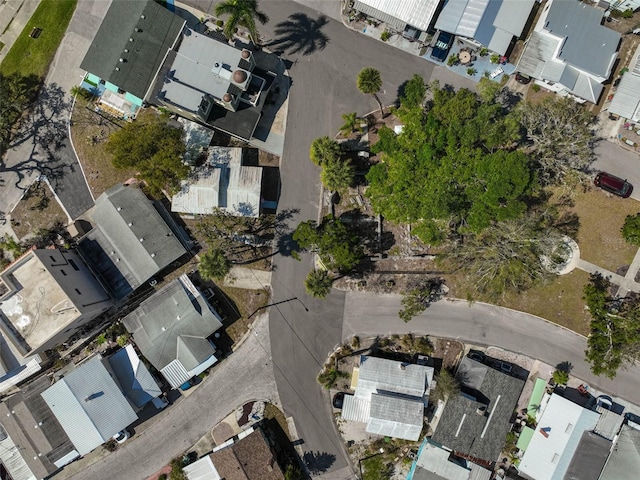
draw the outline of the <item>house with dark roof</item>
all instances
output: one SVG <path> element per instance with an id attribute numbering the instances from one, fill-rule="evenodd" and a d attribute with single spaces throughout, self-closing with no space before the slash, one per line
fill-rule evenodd
<path id="1" fill-rule="evenodd" d="M 176 45 L 169 52 L 160 70 L 149 98 L 149 102 L 166 108 L 184 117 L 216 128 L 236 137 L 246 140 L 251 139 L 260 118 L 266 96 L 274 75 L 257 68 L 256 56 L 251 50 L 237 48 L 217 39 L 190 29 L 185 29 Z"/>
<path id="2" fill-rule="evenodd" d="M 175 45 L 186 22 L 153 0 L 132 1 L 126 0 L 113 0 L 80 66 L 86 73 L 85 82 L 102 94 L 100 104 L 110 113 L 123 117 L 135 116 L 135 112 L 147 99 L 150 88 L 154 83 L 157 73 L 169 50 Z"/>
<path id="3" fill-rule="evenodd" d="M 532 34 L 527 40 L 516 69 L 536 79 L 538 85 L 565 96 L 570 96 L 579 102 L 597 103 L 603 91 L 603 83 L 610 77 L 621 42 L 621 35 L 603 25 L 603 11 L 581 2 L 573 1 L 550 0 L 544 7 Z"/>
<path id="4" fill-rule="evenodd" d="M 0 327 L 3 336 L 9 340 L 22 356 L 32 355 L 41 353 L 58 345 L 70 338 L 76 331 L 112 306 L 112 300 L 77 253 L 71 250 L 61 249 L 35 249 L 29 251 L 6 268 L 0 275 L 0 313 Z"/>
<path id="5" fill-rule="evenodd" d="M 532 13 L 535 0 L 448 0 L 445 4 L 436 21 L 435 28 L 464 38 L 477 47 L 485 47 L 489 50 L 500 55 L 505 55 L 520 36 Z"/>
<path id="6" fill-rule="evenodd" d="M 237 438 L 226 442 L 213 450 L 213 452 L 182 469 L 188 480 L 284 480 L 284 474 L 278 462 L 274 450 L 262 429 L 252 427 L 239 434 Z"/>
<path id="7" fill-rule="evenodd" d="M 4 399 L 0 404 L 0 462 L 13 480 L 40 479 L 48 478 L 69 462 L 78 457 L 77 451 L 61 425 L 41 395 L 51 384 L 50 377 L 42 376 L 23 386 L 20 391 Z"/>
<path id="8" fill-rule="evenodd" d="M 633 422 L 625 422 L 615 440 L 608 459 L 597 480 L 615 480 L 636 478 L 640 469 L 640 425 Z"/>
<path id="9" fill-rule="evenodd" d="M 170 222 L 170 216 L 159 202 L 152 202 L 138 187 L 119 184 L 109 190 L 96 199 L 95 205 L 89 215 L 95 227 L 80 239 L 78 248 L 101 280 L 107 287 L 115 299 L 122 299 L 188 252 L 177 238 L 177 229 Z"/>
<path id="10" fill-rule="evenodd" d="M 432 367 L 361 355 L 360 364 L 354 371 L 355 393 L 351 395 L 345 395 L 341 417 L 346 420 L 367 423 L 366 431 L 375 434 L 417 441 L 422 431 L 424 420 L 424 410 L 427 405 L 434 371 Z"/>
<path id="11" fill-rule="evenodd" d="M 428 438 L 425 439 L 412 466 L 413 471 L 412 480 L 490 480 L 492 472 L 489 470 L 465 459 L 457 457 L 450 451 L 445 449 L 433 442 Z"/>
<path id="12" fill-rule="evenodd" d="M 510 420 L 525 382 L 467 357 L 463 357 L 456 375 L 461 385 L 461 391 L 457 396 L 448 399 L 431 440 L 438 443 L 463 458 L 467 458 L 482 465 L 489 465 L 498 459 L 510 427 Z"/>
<path id="13" fill-rule="evenodd" d="M 173 388 L 177 388 L 194 376 L 202 372 L 217 362 L 215 344 L 209 339 L 222 325 L 221 318 L 186 275 L 182 275 L 156 292 L 122 320 L 125 326 L 133 335 L 134 340 L 140 351 L 155 368 L 159 370 Z"/>

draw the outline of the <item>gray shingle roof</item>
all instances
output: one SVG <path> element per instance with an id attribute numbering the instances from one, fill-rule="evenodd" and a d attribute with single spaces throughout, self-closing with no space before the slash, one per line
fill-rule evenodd
<path id="1" fill-rule="evenodd" d="M 178 240 L 152 203 L 139 188 L 120 184 L 101 195 L 97 200 L 91 218 L 96 226 L 79 243 L 80 250 L 101 276 L 116 298 L 122 298 L 186 253 L 185 249 Z"/>
<path id="2" fill-rule="evenodd" d="M 186 370 L 191 370 L 215 353 L 207 338 L 223 325 L 219 317 L 185 275 L 168 284 L 142 303 L 139 307 L 123 319 L 123 323 L 133 335 L 135 341 L 143 355 L 159 370 L 176 360 L 180 361 Z"/>
<path id="3" fill-rule="evenodd" d="M 152 0 L 113 0 L 113 1 L 80 66 L 84 70 L 97 76 L 142 99 L 155 78 L 156 73 L 169 49 L 174 43 L 186 22 Z M 122 57 L 126 62 L 119 62 Z"/>
<path id="4" fill-rule="evenodd" d="M 636 478 L 640 469 L 640 430 L 631 427 L 627 425 L 623 425 L 616 443 L 612 451 L 609 459 L 601 473 L 600 480 L 615 480 Z"/>
<path id="5" fill-rule="evenodd" d="M 583 433 L 579 443 L 563 479 L 570 480 L 598 480 L 598 479 L 608 457 L 612 442 L 592 432 L 586 432 Z"/>
<path id="6" fill-rule="evenodd" d="M 544 29 L 559 37 L 566 37 L 559 54 L 559 58 L 572 65 L 597 76 L 608 77 L 610 67 L 621 40 L 620 34 L 602 25 L 603 11 L 577 1 L 566 1 L 555 0 L 550 7 Z"/>
<path id="7" fill-rule="evenodd" d="M 510 376 L 466 357 L 459 366 L 457 377 L 466 392 L 448 400 L 433 436 L 435 442 L 459 452 L 491 462 L 495 461 L 499 455 L 509 429 L 509 421 L 524 385 L 524 381 Z"/>
<path id="8" fill-rule="evenodd" d="M 97 355 L 81 364 L 78 368 L 61 379 L 42 393 L 42 397 L 50 408 L 81 455 L 85 455 L 137 420 L 137 416 L 118 386 L 103 364 L 101 356 Z"/>

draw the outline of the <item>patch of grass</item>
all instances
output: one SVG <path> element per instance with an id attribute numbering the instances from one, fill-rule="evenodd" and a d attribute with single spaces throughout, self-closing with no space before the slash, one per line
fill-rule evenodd
<path id="1" fill-rule="evenodd" d="M 621 229 L 627 216 L 636 214 L 640 210 L 636 202 L 610 195 L 599 189 L 593 188 L 586 192 L 577 193 L 574 200 L 575 205 L 571 210 L 579 216 L 580 226 L 576 240 L 580 248 L 581 258 L 598 266 L 615 272 L 619 268 L 630 264 L 638 248 L 627 244 L 622 237 Z"/>
<path id="2" fill-rule="evenodd" d="M 21 239 L 30 234 L 34 234 L 39 231 L 52 229 L 57 225 L 67 223 L 67 217 L 53 195 L 45 182 L 35 182 L 16 206 L 11 215 L 12 219 L 11 224 L 16 236 Z"/>
<path id="3" fill-rule="evenodd" d="M 361 460 L 362 478 L 364 480 L 386 480 L 390 479 L 393 473 L 393 466 L 388 462 L 384 455 L 377 455 L 362 461 Z"/>
<path id="4" fill-rule="evenodd" d="M 42 78 L 46 75 L 48 68 L 63 37 L 77 4 L 77 0 L 42 0 L 40 4 L 0 65 L 0 73 L 7 75 L 15 73 L 25 76 L 32 74 Z M 30 38 L 30 34 L 35 26 L 43 30 L 37 39 Z"/>
<path id="5" fill-rule="evenodd" d="M 268 420 L 272 419 L 277 422 L 282 430 L 288 437 L 289 441 L 293 441 L 290 434 L 284 413 L 277 407 L 270 403 L 266 403 L 264 411 L 264 418 Z"/>
<path id="6" fill-rule="evenodd" d="M 263 290 L 254 290 L 244 289 L 227 286 L 219 286 L 226 296 L 234 303 L 241 316 L 226 328 L 226 332 L 235 344 L 248 330 L 248 328 L 255 316 L 250 319 L 247 317 L 258 309 L 265 306 L 269 303 L 269 296 L 267 292 Z M 226 300 L 219 300 L 225 310 L 228 306 Z"/>
<path id="7" fill-rule="evenodd" d="M 1 40 L 0 43 L 0 51 L 4 48 L 5 44 L 5 42 L 4 44 Z"/>
<path id="8" fill-rule="evenodd" d="M 105 144 L 109 135 L 121 128 L 122 123 L 102 116 L 93 110 L 93 103 L 78 96 L 72 113 L 71 138 L 87 179 L 89 187 L 95 198 L 111 187 L 135 176 L 135 169 L 116 169 L 112 164 L 112 156 L 106 152 Z"/>

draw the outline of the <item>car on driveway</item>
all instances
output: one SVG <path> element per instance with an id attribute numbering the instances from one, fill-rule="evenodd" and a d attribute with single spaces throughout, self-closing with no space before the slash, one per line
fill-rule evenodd
<path id="1" fill-rule="evenodd" d="M 126 440 L 130 438 L 130 434 L 128 430 L 124 429 L 119 432 L 112 437 L 114 441 L 118 444 L 123 444 Z"/>
<path id="2" fill-rule="evenodd" d="M 469 352 L 468 357 L 471 359 L 476 361 L 480 363 L 484 363 L 486 358 L 485 354 L 479 351 L 477 351 L 473 350 Z"/>
<path id="3" fill-rule="evenodd" d="M 530 83 L 531 79 L 531 77 L 525 74 L 518 72 L 516 72 L 515 79 L 517 82 L 522 84 L 526 84 Z"/>
<path id="4" fill-rule="evenodd" d="M 628 198 L 631 194 L 633 190 L 633 186 L 625 180 L 609 173 L 605 172 L 598 172 L 594 180 L 594 185 L 606 191 L 623 198 Z"/>
<path id="5" fill-rule="evenodd" d="M 454 35 L 448 32 L 440 31 L 435 42 L 430 57 L 442 63 L 446 59 L 454 39 Z"/>
<path id="6" fill-rule="evenodd" d="M 345 393 L 343 392 L 339 392 L 334 395 L 332 402 L 334 408 L 338 409 L 342 409 L 344 401 L 344 397 Z"/>

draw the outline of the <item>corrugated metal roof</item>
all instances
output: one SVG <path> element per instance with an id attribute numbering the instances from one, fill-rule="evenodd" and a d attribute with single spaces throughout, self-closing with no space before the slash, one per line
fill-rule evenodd
<path id="1" fill-rule="evenodd" d="M 371 405 L 370 401 L 350 395 L 345 395 L 341 415 L 343 419 L 365 423 L 368 422 L 369 418 Z"/>
<path id="2" fill-rule="evenodd" d="M 475 35 L 490 0 L 449 0 L 445 5 L 439 15 L 435 25 L 435 29 L 442 30 L 471 38 Z"/>
<path id="3" fill-rule="evenodd" d="M 137 416 L 102 362 L 101 355 L 91 358 L 43 392 L 42 397 L 50 408 L 81 455 L 85 455 L 136 420 Z"/>
<path id="4" fill-rule="evenodd" d="M 511 43 L 513 38 L 513 34 L 509 32 L 505 31 L 501 29 L 495 29 L 495 30 L 487 46 L 488 49 L 501 55 L 504 55 L 507 51 Z"/>
<path id="5" fill-rule="evenodd" d="M 471 469 L 471 472 L 469 476 L 469 480 L 490 480 L 492 473 L 491 471 L 481 466 L 471 462 L 467 462 Z"/>
<path id="6" fill-rule="evenodd" d="M 380 391 L 394 392 L 417 397 L 423 397 L 427 391 L 429 384 L 433 377 L 433 368 L 424 366 L 362 355 L 360 360 L 358 384 L 355 395 L 361 398 L 370 398 L 372 393 Z"/>
<path id="7" fill-rule="evenodd" d="M 534 31 L 527 42 L 524 49 L 517 66 L 517 70 L 534 78 L 545 79 L 542 75 L 546 63 L 552 60 L 554 54 L 560 43 L 559 39 L 543 32 Z"/>
<path id="8" fill-rule="evenodd" d="M 213 463 L 210 456 L 206 455 L 195 462 L 183 468 L 183 471 L 187 477 L 188 480 L 222 480 Z"/>
<path id="9" fill-rule="evenodd" d="M 563 479 L 583 433 L 593 429 L 598 422 L 599 414 L 595 412 L 584 408 L 554 393 L 545 406 L 533 436 L 519 466 L 520 471 L 529 476 L 540 480 L 551 479 Z"/>
<path id="10" fill-rule="evenodd" d="M 608 110 L 625 118 L 635 121 L 640 121 L 640 47 L 639 45 L 629 66 L 629 71 L 623 75 Z"/>
<path id="11" fill-rule="evenodd" d="M 593 431 L 606 439 L 612 440 L 618 433 L 624 420 L 623 416 L 609 410 L 603 408 L 599 419 Z"/>
<path id="12" fill-rule="evenodd" d="M 410 440 L 417 441 L 422 430 L 424 413 L 424 405 L 421 399 L 410 399 L 388 394 L 379 393 L 371 395 L 371 401 L 370 416 L 366 431 L 371 433 Z"/>
<path id="13" fill-rule="evenodd" d="M 176 359 L 168 364 L 163 368 L 160 371 L 173 388 L 178 388 L 192 377 L 184 367 L 180 361 Z"/>
<path id="14" fill-rule="evenodd" d="M 425 31 L 428 29 L 440 0 L 405 0 L 401 1 L 393 0 L 356 0 L 354 4 L 354 9 L 371 16 L 391 25 L 400 30 L 404 29 L 406 24 L 410 25 L 420 30 Z"/>
<path id="15" fill-rule="evenodd" d="M 8 437 L 0 425 L 0 464 L 2 464 L 10 474 L 12 480 L 37 480 L 37 478 L 31 470 L 23 458 L 20 452 L 21 448 L 16 445 L 9 435 Z"/>
<path id="16" fill-rule="evenodd" d="M 137 408 L 140 408 L 153 399 L 161 395 L 162 391 L 147 368 L 137 355 L 132 345 L 128 345 L 109 357 L 108 361 L 126 397 L 130 399 Z"/>
<path id="17" fill-rule="evenodd" d="M 558 56 L 569 64 L 594 75 L 607 78 L 619 45 L 621 37 L 619 33 L 602 25 L 603 11 L 581 2 L 554 0 L 549 9 L 544 29 L 559 37 L 567 37 Z"/>
<path id="18" fill-rule="evenodd" d="M 503 0 L 499 10 L 493 22 L 495 27 L 509 33 L 513 36 L 520 37 L 533 8 L 536 0 Z"/>

